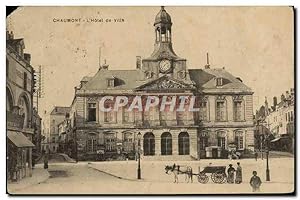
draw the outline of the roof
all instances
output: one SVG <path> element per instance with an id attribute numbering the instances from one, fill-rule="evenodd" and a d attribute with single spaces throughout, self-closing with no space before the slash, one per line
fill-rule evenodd
<path id="1" fill-rule="evenodd" d="M 144 80 L 144 72 L 138 69 L 136 70 L 107 70 L 101 69 L 96 73 L 94 77 L 90 78 L 88 82 L 82 86 L 80 90 L 85 92 L 92 91 L 102 92 L 113 91 L 119 91 L 117 90 L 126 91 L 131 91 L 146 83 L 153 82 L 160 78 L 154 79 L 148 79 Z M 191 81 L 195 83 L 196 88 L 202 92 L 207 93 L 214 92 L 212 93 L 225 92 L 241 93 L 244 92 L 252 92 L 252 90 L 242 82 L 224 69 L 218 69 L 192 69 L 188 70 Z M 115 81 L 115 87 L 109 88 L 107 86 L 107 80 L 112 77 L 114 77 Z M 216 77 L 223 77 L 223 86 L 216 86 Z"/>
<path id="2" fill-rule="evenodd" d="M 204 92 L 225 92 L 223 91 L 232 92 L 252 92 L 252 90 L 242 82 L 223 68 L 215 68 L 211 69 L 188 69 L 191 80 L 195 82 L 196 86 Z M 223 78 L 223 85 L 221 86 L 216 86 L 216 78 Z"/>
<path id="3" fill-rule="evenodd" d="M 94 76 L 80 89 L 85 90 L 130 90 L 135 88 L 147 82 L 149 80 L 142 80 L 144 76 L 144 72 L 140 70 L 111 70 L 101 69 Z M 107 80 L 112 78 L 113 76 L 115 80 L 115 87 L 111 88 L 107 88 Z"/>
<path id="4" fill-rule="evenodd" d="M 22 134 L 24 133 L 13 131 L 8 130 L 7 132 L 7 136 L 12 143 L 17 147 L 34 147 L 35 145 L 24 135 Z"/>
<path id="5" fill-rule="evenodd" d="M 68 107 L 55 106 L 53 110 L 51 111 L 50 115 L 66 115 L 66 113 L 69 113 L 71 109 L 72 108 Z"/>
<path id="6" fill-rule="evenodd" d="M 85 82 L 89 81 L 92 77 L 86 76 L 84 76 L 81 81 L 81 82 Z"/>
<path id="7" fill-rule="evenodd" d="M 15 47 L 15 46 L 20 44 L 21 46 L 22 44 L 23 48 L 25 48 L 24 39 L 22 38 L 18 38 L 20 39 L 12 39 L 6 40 L 7 45 L 10 45 L 11 47 Z"/>
<path id="8" fill-rule="evenodd" d="M 164 23 L 171 24 L 172 22 L 171 23 L 171 18 L 169 14 L 168 14 L 164 8 L 164 6 L 161 6 L 161 9 L 157 15 L 156 14 L 154 26 L 155 25 L 159 23 Z"/>

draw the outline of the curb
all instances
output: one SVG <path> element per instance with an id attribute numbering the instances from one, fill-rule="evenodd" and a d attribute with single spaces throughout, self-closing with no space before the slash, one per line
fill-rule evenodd
<path id="1" fill-rule="evenodd" d="M 139 183 L 139 180 L 128 178 L 123 177 L 115 175 L 111 173 L 101 170 L 91 166 L 91 164 L 88 164 L 88 167 L 92 169 L 103 173 L 116 178 L 130 181 L 138 181 Z M 142 178 L 141 180 L 143 180 Z"/>
<path id="2" fill-rule="evenodd" d="M 20 195 L 16 192 L 30 187 L 31 187 L 35 185 L 37 185 L 45 182 L 50 178 L 50 174 L 49 174 L 48 170 L 46 170 L 47 176 L 45 176 L 45 178 L 34 183 L 26 185 L 23 186 L 25 187 L 22 187 L 14 189 L 10 189 L 10 192 L 9 189 L 9 184 L 7 184 L 6 191 L 8 195 Z"/>

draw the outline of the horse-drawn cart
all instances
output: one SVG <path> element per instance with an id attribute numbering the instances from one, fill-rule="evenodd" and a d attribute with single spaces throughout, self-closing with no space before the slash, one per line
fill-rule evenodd
<path id="1" fill-rule="evenodd" d="M 193 174 L 195 175 L 199 178 L 198 179 L 199 182 L 204 184 L 208 182 L 209 180 L 209 176 L 206 174 L 211 174 L 211 180 L 215 183 L 222 184 L 226 182 L 226 178 L 227 178 L 225 171 L 226 170 L 226 166 L 207 166 L 198 174 Z"/>

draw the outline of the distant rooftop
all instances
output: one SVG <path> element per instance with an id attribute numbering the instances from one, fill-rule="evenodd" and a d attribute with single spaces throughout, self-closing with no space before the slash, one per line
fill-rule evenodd
<path id="1" fill-rule="evenodd" d="M 67 115 L 65 114 L 70 112 L 70 107 L 55 106 L 53 110 L 51 111 L 50 115 Z"/>

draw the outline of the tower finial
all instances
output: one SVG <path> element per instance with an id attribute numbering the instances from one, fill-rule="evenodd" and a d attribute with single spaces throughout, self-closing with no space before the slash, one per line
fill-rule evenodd
<path id="1" fill-rule="evenodd" d="M 161 10 L 165 10 L 164 7 L 166 6 L 161 6 Z"/>

